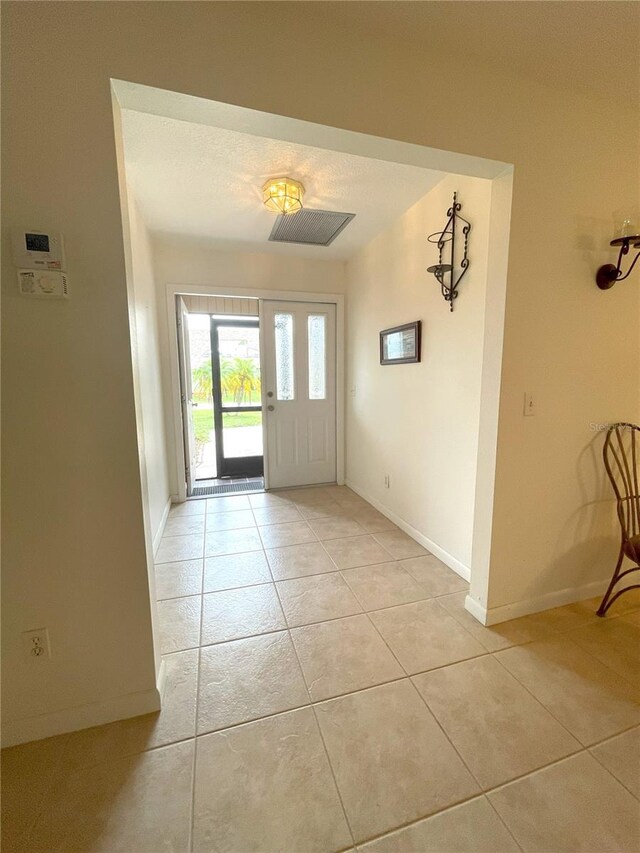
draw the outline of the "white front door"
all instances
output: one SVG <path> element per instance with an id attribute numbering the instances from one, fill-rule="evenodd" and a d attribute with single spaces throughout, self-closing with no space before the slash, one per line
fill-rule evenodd
<path id="1" fill-rule="evenodd" d="M 264 378 L 265 382 L 266 460 L 269 487 L 274 488 L 336 482 L 336 305 L 329 303 L 309 303 L 265 300 L 262 304 L 262 323 L 265 361 Z"/>
<path id="2" fill-rule="evenodd" d="M 185 476 L 188 496 L 192 494 L 196 472 L 196 447 L 195 430 L 193 414 L 193 399 L 188 313 L 184 300 L 178 296 L 176 300 L 179 363 L 180 371 L 180 385 L 185 457 Z"/>

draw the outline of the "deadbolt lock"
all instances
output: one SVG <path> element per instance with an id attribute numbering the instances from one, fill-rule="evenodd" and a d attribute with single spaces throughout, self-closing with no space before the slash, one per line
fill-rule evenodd
<path id="1" fill-rule="evenodd" d="M 272 405 L 268 405 L 267 407 L 268 411 L 274 411 L 274 408 L 276 408 Z"/>
<path id="2" fill-rule="evenodd" d="M 272 391 L 268 391 L 267 394 L 268 397 L 271 398 L 273 397 L 273 393 Z"/>

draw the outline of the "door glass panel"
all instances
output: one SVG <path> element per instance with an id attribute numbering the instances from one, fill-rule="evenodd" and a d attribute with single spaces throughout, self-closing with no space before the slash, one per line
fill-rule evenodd
<path id="1" fill-rule="evenodd" d="M 223 408 L 261 405 L 261 378 L 259 344 L 259 330 L 257 326 L 222 326 L 218 326 L 218 345 L 220 364 L 220 379 Z"/>
<path id="2" fill-rule="evenodd" d="M 293 314 L 277 312 L 274 317 L 275 327 L 276 394 L 279 401 L 289 401 L 294 399 L 294 364 L 293 341 Z"/>
<path id="3" fill-rule="evenodd" d="M 262 411 L 237 411 L 235 412 L 223 412 L 222 419 L 223 454 L 226 459 L 233 458 L 263 456 Z"/>
<path id="4" fill-rule="evenodd" d="M 322 400 L 326 398 L 326 314 L 308 315 L 308 372 L 309 400 Z"/>
<path id="5" fill-rule="evenodd" d="M 188 314 L 192 397 L 191 402 L 195 435 L 196 467 L 195 480 L 217 477 L 215 436 L 214 427 L 210 323 L 210 317 L 206 314 Z"/>

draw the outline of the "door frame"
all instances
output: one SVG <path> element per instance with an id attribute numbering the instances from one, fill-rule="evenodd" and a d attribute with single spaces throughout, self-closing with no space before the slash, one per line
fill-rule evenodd
<path id="1" fill-rule="evenodd" d="M 220 327 L 231 328 L 253 327 L 259 330 L 259 341 L 260 362 L 262 366 L 261 326 L 259 317 L 249 314 L 245 320 L 232 319 L 226 320 L 219 320 L 210 315 L 210 329 L 214 426 L 216 438 L 216 459 L 217 477 L 227 476 L 224 470 L 224 458 L 223 417 L 225 410 L 222 400 L 219 343 L 219 336 L 218 331 Z M 263 411 L 265 406 L 262 392 L 260 405 L 242 407 L 242 411 Z M 239 457 L 253 460 L 253 468 L 258 469 L 258 460 L 262 458 L 264 468 L 264 449 L 262 457 Z M 262 476 L 262 474 L 249 472 L 245 476 Z M 262 422 L 262 430 L 264 438 L 264 426 Z"/>
<path id="2" fill-rule="evenodd" d="M 177 493 L 174 497 L 178 503 L 186 500 L 186 481 L 183 475 L 186 465 L 183 438 L 183 425 L 179 389 L 179 373 L 177 327 L 175 317 L 175 304 L 177 296 L 212 296 L 232 298 L 243 297 L 259 300 L 259 325 L 263 325 L 263 300 L 270 300 L 334 304 L 336 308 L 336 482 L 343 486 L 345 478 L 345 294 L 251 288 L 240 288 L 210 284 L 202 285 L 167 283 L 166 288 L 166 318 L 168 323 L 169 359 L 169 382 L 168 397 L 172 414 L 174 447 L 177 478 Z M 268 454 L 264 455 L 264 488 L 269 489 Z M 260 335 L 261 360 L 264 364 L 264 335 Z M 263 418 L 263 439 L 265 439 L 266 419 Z M 263 395 L 263 407 L 266 402 Z"/>

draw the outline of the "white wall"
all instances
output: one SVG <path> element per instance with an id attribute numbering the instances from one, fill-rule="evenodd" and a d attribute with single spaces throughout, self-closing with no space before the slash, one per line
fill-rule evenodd
<path id="1" fill-rule="evenodd" d="M 372 498 L 428 539 L 427 545 L 445 553 L 456 568 L 470 570 L 476 477 L 491 181 L 449 175 L 393 225 L 347 263 L 348 302 L 347 451 L 347 481 L 359 491 Z M 462 281 L 453 314 L 441 296 L 439 283 L 425 269 L 437 260 L 437 247 L 427 242 L 426 236 L 444 227 L 455 190 L 463 207 L 461 215 L 473 222 L 470 238 L 470 267 Z M 422 361 L 417 364 L 380 366 L 378 331 L 418 319 L 422 321 Z M 390 489 L 384 487 L 384 474 L 390 475 Z M 460 222 L 458 232 L 458 252 L 462 249 Z"/>
<path id="2" fill-rule="evenodd" d="M 616 552 L 616 527 L 599 459 L 602 436 L 590 430 L 592 421 L 640 420 L 640 365 L 636 322 L 640 297 L 637 275 L 603 294 L 592 281 L 596 267 L 609 257 L 610 211 L 638 201 L 638 118 L 625 99 L 588 97 L 522 77 L 497 73 L 460 54 L 455 62 L 434 42 L 415 46 L 384 32 L 366 36 L 335 23 L 329 4 L 7 2 L 2 4 L 3 122 L 3 500 L 3 719 L 8 723 L 82 707 L 76 717 L 96 722 L 124 696 L 156 689 L 126 291 L 125 260 L 110 86 L 112 77 L 360 132 L 512 163 L 515 171 L 488 607 L 531 601 L 564 588 L 574 592 L 610 573 Z M 8 230 L 24 221 L 32 225 L 57 228 L 65 235 L 72 295 L 69 302 L 52 304 L 18 298 Z M 19 633 L 42 625 L 50 628 L 54 658 L 42 670 L 25 667 Z M 538 416 L 522 418 L 522 395 L 526 389 L 539 395 Z M 264 50 L 269 41 L 287 42 L 288 52 Z M 56 729 L 49 716 L 39 733 Z"/>
<path id="3" fill-rule="evenodd" d="M 139 407 L 137 417 L 139 441 L 147 486 L 150 529 L 152 542 L 157 542 L 162 531 L 170 498 L 165 420 L 165 409 L 162 385 L 158 320 L 159 315 L 150 236 L 132 195 L 128 188 L 131 248 L 133 315 L 131 326 L 132 348 L 134 355 L 134 369 L 138 373 Z"/>
<path id="4" fill-rule="evenodd" d="M 222 295 L 232 295 L 236 288 L 254 289 L 257 294 L 268 289 L 316 293 L 345 293 L 344 262 L 332 260 L 327 261 L 255 252 L 224 251 L 206 241 L 165 234 L 154 234 L 152 240 L 158 304 L 165 407 L 165 416 L 171 493 L 175 496 L 179 495 L 174 412 L 171 402 L 172 396 L 169 345 L 169 335 L 175 335 L 175 328 L 169 328 L 166 293 L 167 285 L 183 285 L 185 292 L 189 293 L 189 286 L 209 286 Z"/>

